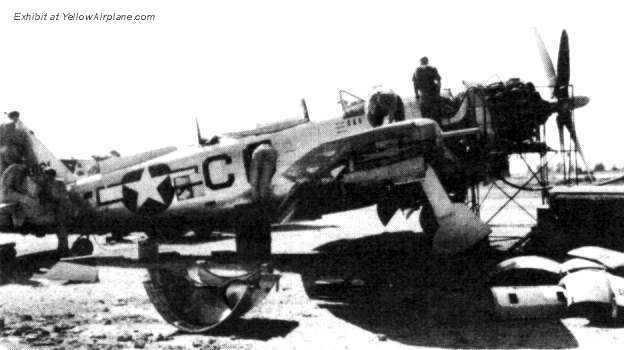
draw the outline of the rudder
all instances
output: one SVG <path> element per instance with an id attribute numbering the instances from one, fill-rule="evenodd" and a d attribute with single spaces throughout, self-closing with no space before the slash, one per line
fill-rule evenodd
<path id="1" fill-rule="evenodd" d="M 61 178 L 65 183 L 75 182 L 77 179 L 76 175 L 71 172 L 60 159 L 57 158 L 35 135 L 33 131 L 24 125 L 24 123 L 20 122 L 22 128 L 27 131 L 32 143 L 33 151 L 37 160 L 37 164 L 42 168 L 51 168 L 55 170 L 57 174 L 57 177 Z"/>

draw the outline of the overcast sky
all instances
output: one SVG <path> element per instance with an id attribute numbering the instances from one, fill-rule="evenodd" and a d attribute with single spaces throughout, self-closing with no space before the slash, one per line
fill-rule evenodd
<path id="1" fill-rule="evenodd" d="M 590 96 L 590 104 L 576 113 L 577 129 L 589 160 L 624 166 L 624 119 L 621 114 L 623 94 L 622 10 L 617 2 L 557 1 L 345 1 L 211 1 L 5 1 L 0 4 L 0 23 L 2 54 L 0 69 L 0 110 L 20 110 L 25 121 L 57 155 L 85 157 L 115 149 L 125 154 L 172 144 L 194 143 L 194 116 L 199 118 L 204 135 L 252 127 L 261 122 L 295 117 L 301 96 L 307 98 L 312 120 L 328 119 L 337 116 L 337 90 L 348 89 L 365 96 L 374 85 L 381 84 L 403 94 L 412 94 L 411 77 L 420 57 L 426 54 L 441 73 L 444 87 L 459 91 L 462 80 L 491 81 L 517 76 L 544 85 L 545 80 L 531 28 L 538 28 L 555 62 L 561 28 L 569 30 L 571 51 L 571 78 L 576 94 Z M 156 14 L 154 22 L 140 22 L 14 21 L 15 12 L 56 12 Z M 555 135 L 554 123 L 550 123 L 550 134 Z"/>

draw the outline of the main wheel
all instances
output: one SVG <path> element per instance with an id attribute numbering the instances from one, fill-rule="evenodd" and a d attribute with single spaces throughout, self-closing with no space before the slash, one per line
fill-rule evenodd
<path id="1" fill-rule="evenodd" d="M 268 258 L 271 254 L 271 225 L 269 221 L 264 219 L 257 219 L 255 220 L 250 220 L 239 224 L 236 233 L 236 251 L 239 256 L 243 258 L 258 259 Z"/>
<path id="2" fill-rule="evenodd" d="M 76 240 L 72 245 L 71 249 L 70 249 L 72 257 L 73 256 L 80 256 L 89 255 L 93 253 L 93 251 L 94 247 L 92 243 L 89 239 L 85 237 L 81 237 Z"/>

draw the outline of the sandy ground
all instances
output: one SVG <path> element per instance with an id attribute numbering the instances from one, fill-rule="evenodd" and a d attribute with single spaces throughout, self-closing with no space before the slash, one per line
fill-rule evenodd
<path id="1" fill-rule="evenodd" d="M 278 290 L 270 293 L 265 302 L 245 316 L 234 328 L 214 334 L 198 335 L 177 333 L 174 327 L 164 322 L 151 304 L 142 285 L 147 276 L 145 266 L 136 262 L 136 248 L 133 244 L 106 245 L 102 237 L 96 238 L 95 258 L 84 262 L 97 265 L 99 276 L 98 283 L 61 285 L 43 280 L 32 281 L 32 269 L 25 268 L 18 279 L 0 288 L 0 350 L 35 346 L 72 349 L 112 349 L 125 348 L 178 349 L 190 348 L 207 349 L 356 349 L 365 348 L 388 349 L 413 348 L 621 348 L 624 344 L 624 327 L 594 325 L 584 318 L 548 320 L 503 321 L 494 319 L 487 313 L 482 283 L 484 270 L 502 259 L 501 254 L 444 260 L 430 256 L 423 247 L 416 215 L 408 220 L 397 214 L 385 229 L 377 220 L 374 207 L 327 216 L 320 220 L 275 228 L 273 235 L 274 265 L 282 275 Z M 209 242 L 188 241 L 161 246 L 160 252 L 178 252 L 182 257 L 215 260 L 228 260 L 229 254 L 211 254 L 235 249 L 233 239 L 227 235 L 222 235 Z M 500 216 L 494 219 L 493 245 L 503 249 L 528 231 L 532 220 L 512 203 Z M 53 248 L 56 243 L 54 237 L 37 238 L 5 235 L 0 242 L 16 241 L 19 255 Z M 361 282 L 336 289 L 320 289 L 314 282 L 328 277 Z M 493 201 L 483 208 L 483 217 L 487 219 L 504 200 L 503 194 L 492 192 Z M 536 196 L 524 196 L 520 199 L 533 214 L 539 202 Z M 31 264 L 46 267 L 54 262 L 43 255 L 30 260 Z"/>

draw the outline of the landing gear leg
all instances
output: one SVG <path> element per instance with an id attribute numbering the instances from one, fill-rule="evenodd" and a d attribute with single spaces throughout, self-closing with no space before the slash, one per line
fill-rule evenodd
<path id="1" fill-rule="evenodd" d="M 265 259 L 271 256 L 271 225 L 270 221 L 264 218 L 260 218 L 253 220 L 249 220 L 243 223 L 239 224 L 236 236 L 236 251 L 239 256 L 244 259 Z"/>
<path id="2" fill-rule="evenodd" d="M 16 254 L 15 243 L 10 243 L 6 244 L 0 244 L 0 285 L 4 285 L 14 278 L 16 269 Z"/>
<path id="3" fill-rule="evenodd" d="M 432 208 L 429 203 L 424 203 L 420 210 L 419 217 L 419 222 L 422 229 L 424 235 L 426 236 L 428 241 L 432 242 L 435 234 L 439 227 Z"/>
<path id="4" fill-rule="evenodd" d="M 68 234 L 67 230 L 64 226 L 60 226 L 57 235 L 58 242 L 57 249 L 57 254 L 61 257 L 65 257 L 70 255 L 70 252 L 68 240 Z"/>

